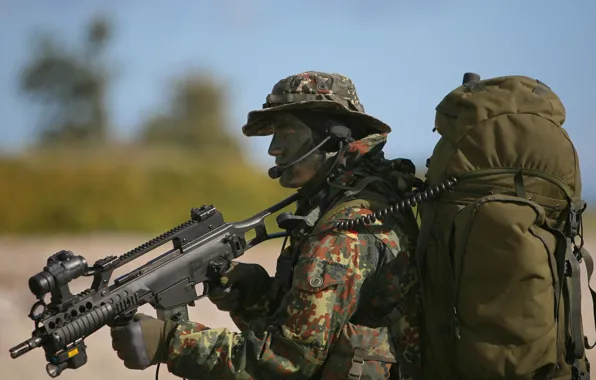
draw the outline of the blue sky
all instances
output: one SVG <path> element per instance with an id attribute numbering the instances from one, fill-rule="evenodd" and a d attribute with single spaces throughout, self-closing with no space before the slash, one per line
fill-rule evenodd
<path id="1" fill-rule="evenodd" d="M 596 106 L 596 2 L 589 0 L 532 0 L 418 1 L 344 0 L 312 1 L 226 0 L 128 1 L 98 0 L 0 1 L 0 149 L 17 149 L 28 142 L 36 123 L 36 115 L 28 101 L 17 93 L 18 72 L 27 58 L 33 33 L 39 30 L 55 32 L 67 43 L 75 43 L 84 25 L 95 12 L 103 12 L 115 16 L 115 42 L 108 54 L 118 72 L 110 96 L 114 123 L 120 137 L 131 137 L 145 114 L 162 106 L 168 80 L 190 68 L 204 67 L 213 71 L 228 90 L 230 125 L 255 160 L 266 168 L 272 163 L 266 153 L 268 138 L 242 138 L 239 132 L 249 110 L 259 107 L 275 82 L 289 74 L 307 70 L 336 71 L 351 77 L 368 112 L 392 125 L 393 129 L 387 148 L 388 156 L 412 157 L 421 162 L 429 155 L 438 138 L 432 131 L 435 107 L 445 94 L 460 84 L 462 74 L 467 71 L 479 72 L 483 77 L 517 74 L 532 76 L 545 82 L 559 94 L 567 109 L 566 128 L 577 146 L 583 171 L 585 196 L 596 197 L 596 171 L 589 163 L 596 163 L 594 142 L 596 135 L 592 114 Z"/>

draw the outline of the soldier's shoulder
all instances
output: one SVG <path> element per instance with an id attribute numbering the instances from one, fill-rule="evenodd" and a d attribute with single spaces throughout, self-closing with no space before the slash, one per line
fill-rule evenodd
<path id="1" fill-rule="evenodd" d="M 379 240 L 392 248 L 399 249 L 399 245 L 410 245 L 415 238 L 417 226 L 413 225 L 414 221 L 410 222 L 400 213 L 388 215 L 380 219 L 374 218 L 373 215 L 379 207 L 368 199 L 364 198 L 360 199 L 344 200 L 337 203 L 330 209 L 323 213 L 317 224 L 316 228 L 320 231 L 331 229 L 335 229 L 336 233 L 345 235 L 349 237 L 361 239 L 372 239 Z M 357 222 L 359 219 L 364 223 Z M 339 224 L 343 226 L 338 228 Z"/>
<path id="2" fill-rule="evenodd" d="M 352 199 L 350 200 L 341 200 L 328 210 L 322 214 L 318 222 L 321 229 L 325 229 L 334 227 L 339 222 L 359 219 L 373 214 L 370 203 L 364 199 Z"/>

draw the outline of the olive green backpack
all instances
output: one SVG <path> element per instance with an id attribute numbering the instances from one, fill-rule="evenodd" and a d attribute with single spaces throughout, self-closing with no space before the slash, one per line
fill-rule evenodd
<path id="1" fill-rule="evenodd" d="M 437 107 L 435 126 L 441 137 L 427 163 L 426 183 L 430 188 L 443 184 L 451 178 L 457 180 L 454 189 L 419 205 L 421 220 L 417 252 L 423 288 L 422 301 L 424 310 L 423 353 L 425 379 L 589 379 L 589 364 L 586 357 L 587 340 L 584 336 L 581 311 L 580 262 L 585 261 L 590 278 L 593 265 L 581 239 L 581 215 L 587 205 L 581 199 L 581 178 L 577 152 L 564 128 L 565 109 L 557 95 L 543 82 L 523 76 L 511 76 L 481 80 L 477 76 L 448 94 Z"/>

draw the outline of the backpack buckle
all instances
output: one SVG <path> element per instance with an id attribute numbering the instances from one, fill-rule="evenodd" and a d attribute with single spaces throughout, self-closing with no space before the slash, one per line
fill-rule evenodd
<path id="1" fill-rule="evenodd" d="M 364 349 L 360 348 L 361 347 L 356 347 L 354 351 L 348 378 L 352 380 L 357 380 L 361 378 L 363 369 L 363 365 L 365 353 Z"/>
<path id="2" fill-rule="evenodd" d="M 581 218 L 580 220 L 581 211 L 578 212 L 575 208 L 573 204 L 569 206 L 568 221 L 567 219 L 568 225 L 568 233 L 570 238 L 572 239 L 579 235 L 580 222 Z"/>

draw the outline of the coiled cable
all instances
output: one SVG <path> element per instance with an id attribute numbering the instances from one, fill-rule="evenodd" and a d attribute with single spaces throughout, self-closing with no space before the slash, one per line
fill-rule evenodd
<path id="1" fill-rule="evenodd" d="M 422 191 L 415 193 L 409 197 L 395 204 L 381 210 L 376 211 L 371 214 L 348 220 L 340 220 L 334 223 L 334 228 L 345 230 L 352 229 L 358 226 L 363 226 L 374 222 L 379 219 L 385 217 L 389 214 L 403 212 L 407 209 L 421 204 L 429 200 L 436 199 L 444 192 L 453 190 L 457 183 L 457 179 L 455 177 L 451 177 L 436 185 L 432 186 Z"/>

